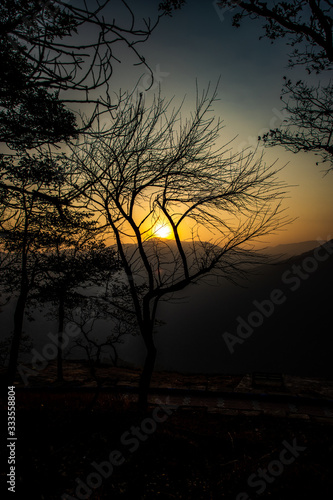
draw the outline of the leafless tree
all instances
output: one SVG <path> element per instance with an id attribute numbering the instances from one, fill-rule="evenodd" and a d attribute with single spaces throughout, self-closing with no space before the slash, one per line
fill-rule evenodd
<path id="1" fill-rule="evenodd" d="M 145 408 L 156 356 L 154 330 L 159 302 L 211 273 L 236 282 L 240 273 L 245 272 L 246 263 L 253 262 L 254 253 L 246 245 L 250 240 L 269 234 L 288 222 L 282 211 L 280 204 L 284 194 L 285 185 L 279 180 L 274 166 L 266 166 L 255 152 L 232 153 L 228 144 L 217 148 L 222 123 L 210 115 L 217 91 L 210 97 L 209 90 L 197 95 L 197 106 L 190 119 L 183 121 L 179 109 L 169 112 L 170 104 L 158 96 L 147 109 L 141 95 L 136 101 L 129 99 L 120 113 L 116 114 L 107 133 L 93 135 L 90 141 L 72 151 L 73 197 L 79 195 L 87 210 L 91 210 L 104 228 L 115 240 L 127 278 L 138 326 L 147 350 L 147 355 L 140 380 L 139 403 Z M 160 238 L 156 226 L 165 224 L 170 228 L 172 239 Z M 188 228 L 191 228 L 189 240 L 185 241 Z"/>
<path id="2" fill-rule="evenodd" d="M 117 347 L 125 342 L 125 337 L 134 333 L 135 326 L 131 320 L 123 314 L 119 314 L 119 311 L 106 302 L 102 296 L 98 297 L 81 297 L 80 314 L 77 313 L 77 309 L 71 309 L 68 319 L 77 325 L 81 332 L 73 341 L 73 345 L 70 350 L 79 349 L 84 351 L 89 364 L 91 376 L 97 381 L 100 382 L 97 375 L 96 370 L 106 358 L 112 366 L 117 366 L 119 357 Z M 107 321 L 110 333 L 102 338 L 99 329 L 102 321 Z"/>

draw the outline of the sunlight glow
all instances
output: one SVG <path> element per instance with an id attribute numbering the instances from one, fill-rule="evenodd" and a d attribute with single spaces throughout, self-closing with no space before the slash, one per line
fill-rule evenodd
<path id="1" fill-rule="evenodd" d="M 171 235 L 171 227 L 166 224 L 158 224 L 154 230 L 153 234 L 155 237 L 164 238 L 169 238 Z"/>

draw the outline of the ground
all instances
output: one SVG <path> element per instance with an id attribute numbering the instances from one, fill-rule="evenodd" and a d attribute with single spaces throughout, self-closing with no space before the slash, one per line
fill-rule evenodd
<path id="1" fill-rule="evenodd" d="M 30 392 L 17 389 L 16 494 L 13 498 L 54 499 L 66 498 L 117 499 L 225 499 L 244 500 L 261 498 L 274 500 L 331 498 L 333 489 L 333 434 L 332 419 L 303 418 L 299 415 L 290 418 L 255 412 L 209 411 L 208 407 L 194 407 L 190 405 L 172 405 L 165 394 L 159 395 L 159 401 L 151 404 L 146 415 L 139 414 L 132 400 L 121 393 L 100 392 L 95 399 L 94 392 L 75 391 L 74 386 L 70 392 L 58 388 L 57 392 L 41 387 Z M 8 471 L 6 466 L 3 470 L 3 478 Z M 265 473 L 265 479 L 256 477 Z M 104 469 L 97 469 L 104 462 Z"/>

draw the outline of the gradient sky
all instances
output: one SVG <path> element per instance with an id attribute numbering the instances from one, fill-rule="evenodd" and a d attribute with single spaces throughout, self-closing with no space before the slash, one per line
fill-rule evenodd
<path id="1" fill-rule="evenodd" d="M 209 83 L 214 87 L 220 77 L 218 92 L 219 101 L 214 105 L 214 112 L 223 120 L 225 128 L 221 132 L 221 145 L 236 136 L 233 146 L 236 150 L 247 146 L 256 147 L 256 138 L 272 127 L 278 126 L 281 120 L 281 106 L 280 95 L 284 74 L 295 80 L 306 74 L 303 70 L 287 68 L 289 47 L 282 41 L 272 44 L 266 39 L 259 40 L 261 23 L 246 20 L 239 29 L 231 28 L 231 12 L 222 13 L 215 6 L 215 2 L 189 0 L 187 4 L 171 18 L 163 18 L 150 39 L 139 48 L 154 71 L 161 85 L 162 95 L 168 98 L 174 97 L 176 105 L 186 96 L 184 115 L 194 107 L 196 79 L 200 89 L 206 89 Z M 282 231 L 265 239 L 265 243 L 276 244 L 318 239 L 325 240 L 333 236 L 333 214 L 332 210 L 333 172 L 324 177 L 321 166 L 315 166 L 316 159 L 314 155 L 299 153 L 294 155 L 280 147 L 265 149 L 265 162 L 271 163 L 278 159 L 277 166 L 287 165 L 279 175 L 281 179 L 292 185 L 284 205 L 288 210 L 289 217 L 298 219 Z M 122 64 L 115 64 L 112 85 L 113 90 L 132 90 L 141 74 L 143 83 L 149 81 L 142 67 L 134 67 L 127 51 L 120 47 L 118 54 L 122 57 Z M 129 2 L 138 18 L 149 15 L 153 20 L 159 2 L 155 0 Z M 148 92 L 149 96 L 156 91 L 157 84 Z"/>

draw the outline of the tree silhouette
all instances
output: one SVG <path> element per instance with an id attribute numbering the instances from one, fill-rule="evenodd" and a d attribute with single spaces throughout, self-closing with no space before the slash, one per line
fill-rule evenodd
<path id="1" fill-rule="evenodd" d="M 42 189 L 48 190 L 50 196 L 57 196 L 60 192 L 65 179 L 64 171 L 52 154 L 48 157 L 21 153 L 18 158 L 7 158 L 6 162 L 2 157 L 1 167 L 3 178 L 6 184 L 13 186 L 13 189 L 8 190 L 0 187 L 2 206 L 0 222 L 0 242 L 2 251 L 9 254 L 13 264 L 8 266 L 2 274 L 2 278 L 17 292 L 17 301 L 14 314 L 14 325 L 8 370 L 8 379 L 10 383 L 14 380 L 20 343 L 21 339 L 24 314 L 29 293 L 34 286 L 37 274 L 40 270 L 39 263 L 41 259 L 40 251 L 48 245 L 40 237 L 42 215 L 50 209 L 49 201 L 37 196 Z"/>
<path id="2" fill-rule="evenodd" d="M 264 36 L 273 42 L 280 38 L 285 38 L 289 46 L 293 47 L 289 61 L 289 67 L 304 66 L 309 73 L 314 72 L 318 73 L 332 70 L 333 58 L 333 39 L 332 35 L 333 17 L 333 3 L 326 0 L 295 0 L 291 2 L 235 1 L 225 0 L 217 3 L 219 8 L 229 10 L 232 14 L 232 24 L 236 27 L 240 27 L 242 21 L 247 18 L 264 20 Z M 332 99 L 333 89 L 331 81 L 325 85 L 308 85 L 303 79 L 294 83 L 288 78 L 284 77 L 285 83 L 281 96 L 288 119 L 278 128 L 271 130 L 262 137 L 257 138 L 267 146 L 273 146 L 280 145 L 295 153 L 300 151 L 312 152 L 321 157 L 319 163 L 330 164 L 325 171 L 330 171 L 332 167 L 332 136 L 333 132 L 332 109 Z"/>
<path id="3" fill-rule="evenodd" d="M 63 349 L 63 335 L 66 317 L 82 300 L 82 289 L 93 286 L 94 284 L 102 282 L 106 284 L 110 281 L 111 277 L 120 267 L 114 250 L 105 248 L 105 244 L 98 240 L 98 235 L 96 231 L 96 222 L 89 220 L 83 211 L 70 211 L 67 215 L 65 223 L 56 213 L 48 212 L 39 216 L 40 231 L 37 238 L 43 251 L 39 258 L 39 275 L 30 294 L 30 304 L 35 308 L 47 302 L 53 312 L 48 314 L 57 319 L 58 332 L 57 353 L 57 381 L 63 381 L 63 365 L 62 361 Z"/>
<path id="4" fill-rule="evenodd" d="M 0 97 L 1 112 L 0 117 L 0 140 L 15 148 L 31 148 L 46 143 L 52 143 L 71 138 L 79 131 L 85 130 L 105 108 L 116 106 L 119 102 L 111 102 L 110 85 L 114 62 L 120 60 L 115 48 L 122 44 L 136 57 L 137 61 L 150 71 L 149 67 L 143 56 L 138 51 L 138 44 L 147 40 L 158 23 L 160 14 L 154 23 L 146 19 L 138 26 L 133 12 L 124 0 L 118 4 L 123 7 L 120 14 L 123 18 L 122 24 L 118 24 L 113 16 L 114 4 L 109 0 L 86 2 L 82 0 L 75 3 L 57 0 L 3 0 L 0 7 L 0 61 L 2 70 L 0 77 L 1 88 Z M 77 125 L 75 115 L 64 105 L 76 105 L 89 104 L 90 110 L 86 106 L 85 116 L 81 114 L 81 125 Z"/>
<path id="5" fill-rule="evenodd" d="M 54 143 L 74 136 L 76 132 L 76 117 L 71 111 L 65 109 L 55 92 L 50 91 L 45 73 L 46 68 L 43 68 L 42 60 L 48 57 L 41 43 L 55 43 L 55 37 L 62 37 L 75 27 L 70 18 L 59 11 L 59 24 L 56 23 L 55 12 L 51 15 L 45 8 L 42 2 L 5 0 L 0 7 L 0 32 L 1 36 L 0 53 L 1 70 L 0 81 L 1 85 L 0 100 L 1 109 L 0 116 L 0 141 L 5 143 L 12 149 L 22 150 L 39 146 L 45 143 Z M 40 53 L 41 67 L 38 63 L 36 51 Z M 32 49 L 36 38 L 36 50 Z M 38 47 L 38 36 L 41 42 Z"/>
<path id="6" fill-rule="evenodd" d="M 143 65 L 150 73 L 153 81 L 153 73 L 137 47 L 149 38 L 163 14 L 157 14 L 154 23 L 148 19 L 138 23 L 132 10 L 124 0 L 118 2 L 118 14 L 123 20 L 118 24 L 114 16 L 114 3 L 109 0 L 87 2 L 83 0 L 74 3 L 60 0 L 2 0 L 0 7 L 0 140 L 3 146 L 0 158 L 6 159 L 30 149 L 46 148 L 47 157 L 52 146 L 72 140 L 89 128 L 107 110 L 119 106 L 123 96 L 111 96 L 110 85 L 114 63 L 119 61 L 117 46 L 126 46 L 128 53 L 134 54 L 138 65 Z M 60 214 L 67 201 L 34 189 L 34 195 L 56 207 Z M 3 181 L 4 173 L 0 168 L 0 189 L 17 191 L 22 188 Z M 84 111 L 77 108 L 84 105 Z"/>
<path id="7" fill-rule="evenodd" d="M 265 2 L 258 0 L 242 1 L 222 0 L 216 3 L 220 9 L 226 9 L 232 11 L 232 25 L 238 28 L 243 20 L 247 18 L 252 20 L 259 19 L 264 19 L 264 35 L 260 37 L 266 37 L 273 42 L 279 38 L 286 38 L 288 45 L 295 48 L 290 55 L 289 66 L 305 65 L 308 71 L 321 71 L 332 67 L 333 59 L 332 30 L 332 2 L 325 0 L 294 0 L 290 2 Z"/>
<path id="8" fill-rule="evenodd" d="M 159 6 L 159 10 L 165 12 L 168 16 L 172 16 L 174 10 L 180 9 L 186 2 L 185 0 L 166 0 L 168 1 L 160 2 Z"/>
<path id="9" fill-rule="evenodd" d="M 80 310 L 79 315 L 75 309 L 70 310 L 69 320 L 73 323 L 77 325 L 81 332 L 81 335 L 74 337 L 71 349 L 76 351 L 79 349 L 84 352 L 89 363 L 90 371 L 92 377 L 101 387 L 101 381 L 95 368 L 101 367 L 101 363 L 107 359 L 113 366 L 117 366 L 119 358 L 117 347 L 124 343 L 125 336 L 136 334 L 135 324 L 129 314 L 119 313 L 116 307 L 111 307 L 104 296 L 94 297 L 87 297 L 81 297 Z M 98 325 L 101 320 L 107 322 L 111 332 L 103 339 L 99 334 Z"/>
<path id="10" fill-rule="evenodd" d="M 321 157 L 317 164 L 329 165 L 325 168 L 326 172 L 333 170 L 333 86 L 330 84 L 326 86 L 308 86 L 302 81 L 298 81 L 295 85 L 289 80 L 286 82 L 282 97 L 288 117 L 277 129 L 273 129 L 259 138 L 267 146 L 274 146 L 279 145 L 290 151 L 296 153 L 300 151 L 308 152 L 312 152 Z"/>
<path id="11" fill-rule="evenodd" d="M 284 192 L 284 185 L 277 178 L 277 171 L 273 166 L 267 167 L 254 153 L 248 152 L 233 154 L 228 146 L 216 147 L 222 123 L 208 116 L 216 96 L 216 91 L 211 98 L 208 91 L 197 97 L 197 106 L 190 119 L 182 122 L 179 109 L 169 114 L 168 105 L 161 97 L 156 97 L 152 105 L 146 109 L 142 95 L 134 102 L 130 97 L 122 111 L 115 115 L 108 132 L 96 133 L 83 145 L 72 150 L 72 178 L 73 192 L 95 216 L 115 240 L 126 276 L 139 329 L 147 351 L 139 388 L 139 405 L 145 408 L 156 356 L 154 337 L 157 310 L 160 300 L 165 299 L 213 271 L 220 277 L 235 281 L 254 256 L 245 243 L 274 231 L 287 221 L 281 214 L 280 202 Z M 154 228 L 161 224 L 169 225 L 173 240 L 154 238 Z M 193 231 L 189 241 L 184 241 L 186 226 Z M 203 240 L 201 235 L 203 228 L 206 232 Z M 207 242 L 209 230 L 212 236 Z"/>

